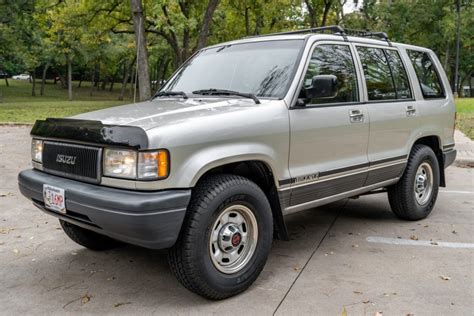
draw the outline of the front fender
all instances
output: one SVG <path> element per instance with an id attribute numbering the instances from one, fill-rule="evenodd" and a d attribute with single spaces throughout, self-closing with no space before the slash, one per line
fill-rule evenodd
<path id="1" fill-rule="evenodd" d="M 199 180 L 205 173 L 214 168 L 231 163 L 247 161 L 260 161 L 266 164 L 272 171 L 274 179 L 275 185 L 278 186 L 277 170 L 281 170 L 276 159 L 278 155 L 271 147 L 263 144 L 253 143 L 241 143 L 237 144 L 222 144 L 204 148 L 194 153 L 184 161 L 176 175 L 177 183 L 177 187 L 194 187 Z"/>

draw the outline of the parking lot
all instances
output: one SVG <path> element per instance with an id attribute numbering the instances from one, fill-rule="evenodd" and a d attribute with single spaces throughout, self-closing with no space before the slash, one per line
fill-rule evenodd
<path id="1" fill-rule="evenodd" d="M 18 172 L 30 166 L 30 150 L 29 127 L 0 127 L 0 314 L 59 314 L 67 312 L 141 314 L 196 314 L 201 313 L 232 314 L 296 314 L 305 313 L 331 315 L 375 315 L 376 311 L 388 315 L 470 315 L 474 309 L 474 169 L 453 167 L 447 169 L 447 188 L 441 188 L 436 207 L 428 219 L 417 222 L 403 222 L 391 214 L 385 193 L 346 200 L 286 217 L 292 240 L 288 242 L 275 240 L 270 257 L 262 274 L 250 289 L 237 297 L 217 302 L 206 300 L 184 289 L 174 277 L 168 267 L 165 251 L 155 251 L 128 246 L 105 252 L 94 252 L 78 246 L 65 236 L 56 219 L 39 211 L 19 193 L 16 179 Z"/>

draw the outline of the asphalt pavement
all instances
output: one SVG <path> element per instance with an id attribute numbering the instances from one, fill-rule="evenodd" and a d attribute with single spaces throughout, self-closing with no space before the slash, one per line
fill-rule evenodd
<path id="1" fill-rule="evenodd" d="M 408 222 L 397 219 L 390 210 L 385 193 L 345 200 L 326 206 L 288 216 L 287 221 L 291 236 L 290 242 L 275 240 L 269 259 L 262 274 L 250 289 L 238 296 L 222 301 L 208 301 L 184 289 L 173 276 L 167 264 L 166 251 L 154 251 L 131 246 L 127 246 L 104 252 L 94 252 L 77 245 L 65 236 L 56 219 L 41 212 L 19 194 L 16 177 L 19 171 L 30 166 L 30 150 L 29 127 L 0 127 L 0 315 L 81 313 L 92 314 L 210 314 L 282 315 L 305 314 L 332 315 L 374 315 L 378 312 L 388 315 L 468 315 L 474 310 L 474 169 L 455 167 L 447 168 L 447 188 L 441 189 L 435 209 L 428 219 L 416 222 Z"/>

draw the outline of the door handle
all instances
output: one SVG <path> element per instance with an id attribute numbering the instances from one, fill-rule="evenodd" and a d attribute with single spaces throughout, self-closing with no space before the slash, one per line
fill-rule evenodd
<path id="1" fill-rule="evenodd" d="M 407 116 L 415 116 L 416 114 L 416 108 L 414 106 L 410 105 L 405 107 Z"/>
<path id="2" fill-rule="evenodd" d="M 349 113 L 349 115 L 351 123 L 360 123 L 364 121 L 364 114 L 359 110 L 350 110 Z"/>

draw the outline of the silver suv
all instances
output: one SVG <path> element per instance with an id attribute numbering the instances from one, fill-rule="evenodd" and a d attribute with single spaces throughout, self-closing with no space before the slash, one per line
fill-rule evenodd
<path id="1" fill-rule="evenodd" d="M 210 299 L 223 299 L 243 291 L 251 285 L 264 267 L 274 237 L 289 239 L 284 216 L 342 199 L 375 192 L 387 192 L 392 211 L 404 220 L 419 220 L 428 216 L 436 202 L 439 186 L 445 186 L 445 168 L 455 160 L 454 138 L 455 107 L 447 78 L 436 55 L 429 49 L 390 42 L 383 33 L 358 33 L 353 37 L 338 26 L 242 39 L 212 46 L 199 51 L 178 70 L 152 100 L 93 112 L 66 119 L 37 120 L 31 132 L 33 169 L 21 172 L 18 179 L 21 192 L 43 211 L 58 218 L 66 234 L 77 243 L 93 250 L 107 249 L 123 242 L 154 249 L 169 248 L 169 264 L 181 283 L 190 290 Z"/>

